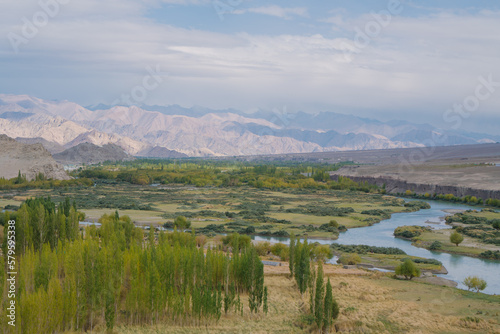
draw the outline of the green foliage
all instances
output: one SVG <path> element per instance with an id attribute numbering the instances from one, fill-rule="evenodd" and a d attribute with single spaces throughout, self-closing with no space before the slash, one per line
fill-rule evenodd
<path id="1" fill-rule="evenodd" d="M 450 242 L 454 244 L 458 247 L 458 246 L 462 241 L 463 243 L 464 238 L 461 234 L 456 231 L 454 231 L 450 236 Z"/>
<path id="2" fill-rule="evenodd" d="M 296 242 L 295 236 L 292 231 L 292 233 L 290 237 L 289 252 L 289 266 L 290 274 L 293 278 L 294 277 L 295 265 L 296 244 Z"/>
<path id="3" fill-rule="evenodd" d="M 295 248 L 294 261 L 294 271 L 295 279 L 301 294 L 305 294 L 309 280 L 309 278 L 311 273 L 310 268 L 310 253 L 309 246 L 306 239 L 303 244 L 299 241 L 298 241 Z"/>
<path id="4" fill-rule="evenodd" d="M 19 331 L 23 333 L 92 331 L 98 323 L 104 324 L 111 333 L 118 318 L 122 324 L 139 325 L 163 322 L 178 324 L 201 325 L 219 321 L 224 307 L 224 312 L 242 312 L 243 307 L 240 302 L 240 293 L 248 293 L 251 312 L 258 312 L 264 301 L 267 312 L 267 291 L 264 287 L 263 265 L 255 249 L 249 244 L 231 255 L 216 249 L 208 249 L 205 255 L 203 248 L 198 248 L 194 235 L 181 232 L 150 234 L 148 243 L 143 243 L 142 230 L 134 226 L 128 217 L 115 214 L 101 217 L 101 228 L 97 229 L 93 226 L 86 228 L 84 240 L 77 235 L 74 239 L 58 240 L 57 246 L 52 249 L 47 241 L 40 248 L 29 246 L 19 259 L 18 291 L 19 305 Z M 32 204 L 36 211 L 43 207 L 47 216 L 58 211 L 50 201 L 43 199 L 23 204 L 20 210 L 21 218 Z M 18 226 L 18 233 L 26 232 L 27 224 L 22 228 Z M 69 214 L 75 216 L 74 206 L 70 206 Z M 64 203 L 59 210 L 63 218 Z M 241 240 L 235 236 L 231 241 Z"/>
<path id="5" fill-rule="evenodd" d="M 333 243 L 330 246 L 332 249 L 340 252 L 365 254 L 370 253 L 380 254 L 403 255 L 407 255 L 404 251 L 398 248 L 392 247 L 382 247 L 363 245 L 345 245 Z"/>
<path id="6" fill-rule="evenodd" d="M 359 263 L 361 263 L 361 259 L 359 255 L 355 253 L 345 253 L 347 254 L 343 254 L 338 260 L 338 262 L 344 265 L 355 265 Z"/>
<path id="7" fill-rule="evenodd" d="M 404 203 L 404 206 L 413 210 L 428 209 L 432 208 L 431 207 L 429 203 L 422 201 L 412 201 Z"/>
<path id="8" fill-rule="evenodd" d="M 175 218 L 174 222 L 174 226 L 181 230 L 183 230 L 188 228 L 191 226 L 191 222 L 187 220 L 187 218 L 183 216 L 179 216 Z"/>
<path id="9" fill-rule="evenodd" d="M 314 305 L 314 314 L 316 323 L 319 329 L 321 328 L 324 320 L 324 299 L 325 295 L 324 286 L 323 269 L 322 262 L 318 262 L 318 269 L 317 276 L 315 284 Z"/>
<path id="10" fill-rule="evenodd" d="M 476 276 L 469 276 L 464 279 L 463 283 L 466 287 L 467 285 L 468 290 L 475 289 L 477 293 L 478 292 L 484 290 L 487 286 L 487 282 L 484 280 Z"/>
<path id="11" fill-rule="evenodd" d="M 489 259 L 500 260 L 500 251 L 494 251 L 488 250 L 486 251 L 481 253 L 480 256 L 481 257 Z"/>
<path id="12" fill-rule="evenodd" d="M 406 259 L 404 262 L 396 267 L 395 270 L 396 275 L 401 275 L 405 277 L 406 279 L 410 280 L 414 277 L 419 277 L 421 273 L 420 270 L 411 259 Z"/>
<path id="13" fill-rule="evenodd" d="M 292 188 L 299 189 L 332 189 L 359 190 L 367 192 L 378 192 L 378 187 L 364 182 L 358 183 L 342 176 L 336 181 L 331 181 L 327 171 L 335 171 L 342 166 L 350 163 L 326 164 L 310 164 L 304 165 L 300 163 L 290 162 L 240 162 L 236 163 L 217 160 L 206 160 L 192 159 L 178 163 L 174 160 L 138 159 L 130 162 L 106 163 L 101 167 L 89 167 L 77 173 L 78 177 L 100 180 L 114 180 L 120 182 L 128 182 L 133 184 L 144 185 L 153 183 L 166 184 L 185 184 L 197 186 L 218 186 L 233 187 L 243 185 L 249 185 L 257 188 L 276 189 Z"/>
<path id="14" fill-rule="evenodd" d="M 314 261 L 318 261 L 325 262 L 333 257 L 333 250 L 328 246 L 330 245 L 324 245 L 317 243 L 315 243 L 311 245 L 311 257 Z"/>
<path id="15" fill-rule="evenodd" d="M 419 236 L 424 232 L 430 231 L 432 230 L 428 227 L 422 226 L 400 226 L 396 228 L 394 232 L 394 236 L 402 238 L 411 239 Z"/>
<path id="16" fill-rule="evenodd" d="M 276 243 L 271 246 L 271 250 L 272 254 L 273 254 L 280 257 L 281 261 L 287 261 L 289 258 L 290 251 L 288 246 L 282 243 Z"/>
<path id="17" fill-rule="evenodd" d="M 429 250 L 440 250 L 443 246 L 443 244 L 439 241 L 435 241 L 429 246 Z"/>

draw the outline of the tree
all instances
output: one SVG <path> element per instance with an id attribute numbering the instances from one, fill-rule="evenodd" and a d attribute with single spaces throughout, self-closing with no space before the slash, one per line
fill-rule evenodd
<path id="1" fill-rule="evenodd" d="M 191 226 L 191 222 L 187 220 L 187 218 L 183 216 L 179 216 L 175 218 L 174 223 L 174 227 L 175 225 L 178 229 L 183 230 L 188 228 Z"/>
<path id="2" fill-rule="evenodd" d="M 263 298 L 263 311 L 267 316 L 268 310 L 268 291 L 267 287 L 268 286 L 264 287 Z"/>
<path id="3" fill-rule="evenodd" d="M 500 230 L 500 219 L 495 219 L 494 221 L 493 219 L 492 226 L 492 227 L 498 230 Z"/>
<path id="4" fill-rule="evenodd" d="M 289 255 L 289 266 L 290 274 L 293 278 L 294 274 L 294 265 L 295 247 L 295 236 L 293 232 L 292 232 L 290 236 Z"/>
<path id="5" fill-rule="evenodd" d="M 450 236 L 450 242 L 454 244 L 458 247 L 458 246 L 462 241 L 463 243 L 464 238 L 461 234 L 456 231 L 454 231 Z"/>
<path id="6" fill-rule="evenodd" d="M 334 254 L 332 248 L 327 245 L 316 245 L 312 248 L 311 252 L 311 256 L 315 261 L 319 261 L 326 262 L 326 260 L 332 258 Z"/>
<path id="7" fill-rule="evenodd" d="M 339 226 L 338 222 L 335 220 L 330 220 L 329 225 L 331 227 L 338 228 Z"/>
<path id="8" fill-rule="evenodd" d="M 477 293 L 478 292 L 485 289 L 487 286 L 487 282 L 484 280 L 476 276 L 469 276 L 464 279 L 463 283 L 466 287 L 467 285 L 468 290 L 475 289 Z"/>
<path id="9" fill-rule="evenodd" d="M 336 301 L 333 297 L 333 295 L 331 283 L 329 278 L 326 285 L 326 290 L 324 302 L 324 308 L 323 329 L 324 333 L 328 333 L 332 324 L 333 320 L 337 318 L 339 314 L 339 307 Z"/>
<path id="10" fill-rule="evenodd" d="M 410 280 L 414 277 L 419 277 L 421 273 L 420 270 L 411 259 L 406 259 L 402 264 L 396 267 L 395 271 L 396 275 L 400 275 L 405 276 L 406 279 Z"/>
<path id="11" fill-rule="evenodd" d="M 314 315 L 317 326 L 321 329 L 322 325 L 324 316 L 324 290 L 323 271 L 322 262 L 318 262 L 318 270 L 317 274 L 315 294 L 314 305 Z"/>

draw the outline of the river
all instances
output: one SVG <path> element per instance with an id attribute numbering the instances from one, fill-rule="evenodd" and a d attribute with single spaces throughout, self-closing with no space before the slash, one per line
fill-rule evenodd
<path id="1" fill-rule="evenodd" d="M 391 218 L 368 227 L 350 229 L 340 235 L 338 240 L 330 240 L 308 239 L 309 242 L 318 242 L 322 244 L 340 243 L 341 244 L 362 244 L 374 246 L 395 247 L 402 249 L 409 255 L 436 259 L 442 262 L 445 267 L 448 271 L 448 275 L 437 275 L 457 282 L 459 288 L 466 288 L 462 283 L 465 277 L 472 275 L 478 276 L 486 280 L 488 284 L 487 288 L 483 292 L 489 294 L 500 294 L 500 261 L 488 260 L 464 256 L 432 251 L 412 246 L 410 241 L 397 238 L 393 236 L 394 229 L 399 226 L 410 225 L 430 226 L 437 229 L 444 228 L 451 228 L 439 219 L 447 214 L 442 210 L 457 209 L 466 210 L 475 208 L 470 206 L 445 202 L 435 201 L 425 201 L 431 205 L 431 208 L 408 213 L 398 213 L 392 214 Z M 277 238 L 256 236 L 255 240 L 265 240 L 273 242 L 278 242 L 289 243 L 289 238 Z M 428 224 L 427 221 L 434 222 L 438 224 Z"/>

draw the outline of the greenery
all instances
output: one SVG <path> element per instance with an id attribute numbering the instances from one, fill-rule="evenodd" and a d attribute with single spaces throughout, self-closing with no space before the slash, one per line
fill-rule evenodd
<path id="1" fill-rule="evenodd" d="M 406 279 L 410 280 L 414 277 L 419 277 L 421 273 L 420 270 L 411 259 L 405 259 L 403 263 L 396 267 L 395 272 L 396 275 L 401 275 L 405 277 Z"/>
<path id="2" fill-rule="evenodd" d="M 382 247 L 363 245 L 345 245 L 333 243 L 330 246 L 333 250 L 341 252 L 349 253 L 368 254 L 366 253 L 384 254 L 403 255 L 407 255 L 404 251 L 398 248 L 390 247 Z"/>
<path id="3" fill-rule="evenodd" d="M 406 207 L 414 210 L 425 209 L 430 209 L 431 207 L 429 203 L 422 201 L 409 201 L 411 202 L 407 202 L 403 205 Z"/>
<path id="4" fill-rule="evenodd" d="M 422 226 L 401 226 L 396 228 L 394 232 L 394 236 L 402 238 L 411 239 L 412 239 L 419 236 L 424 232 L 426 232 L 432 230 L 428 227 Z"/>
<path id="5" fill-rule="evenodd" d="M 457 247 L 462 241 L 463 243 L 464 238 L 461 234 L 456 231 L 454 231 L 450 236 L 450 242 L 456 245 Z"/>
<path id="6" fill-rule="evenodd" d="M 247 293 L 250 312 L 259 312 L 264 301 L 264 284 L 263 265 L 247 236 L 231 235 L 227 242 L 232 246 L 232 254 L 223 252 L 221 248 L 198 249 L 194 234 L 177 232 L 156 234 L 151 227 L 145 240 L 142 229 L 135 227 L 128 217 L 115 214 L 101 216 L 101 227 L 90 226 L 78 234 L 78 212 L 67 200 L 57 205 L 48 198 L 28 199 L 18 211 L 15 225 L 18 244 L 18 271 L 19 329 L 22 333 L 80 331 L 92 331 L 97 322 L 105 323 L 108 330 L 112 330 L 116 323 L 135 325 L 165 322 L 198 326 L 219 321 L 223 307 L 226 312 L 239 309 L 234 301 L 242 293 Z M 0 268 L 0 277 L 5 277 L 5 268 L 2 264 Z M 7 301 L 7 294 L 2 290 L 2 301 Z"/>
<path id="7" fill-rule="evenodd" d="M 344 265 L 355 265 L 359 263 L 361 263 L 361 259 L 359 255 L 355 253 L 345 253 L 347 254 L 343 254 L 339 259 L 338 262 Z"/>
<path id="8" fill-rule="evenodd" d="M 484 280 L 476 276 L 469 276 L 464 279 L 463 283 L 468 289 L 469 290 L 473 289 L 477 292 L 484 290 L 487 286 L 487 282 Z"/>
<path id="9" fill-rule="evenodd" d="M 429 246 L 429 250 L 440 250 L 443 246 L 443 244 L 439 241 L 435 241 Z"/>

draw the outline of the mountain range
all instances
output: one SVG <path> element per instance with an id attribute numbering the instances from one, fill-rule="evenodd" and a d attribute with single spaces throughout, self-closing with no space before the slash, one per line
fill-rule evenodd
<path id="1" fill-rule="evenodd" d="M 260 110 L 250 113 L 232 109 L 215 110 L 202 107 L 184 108 L 178 105 L 164 106 L 111 106 L 101 105 L 85 107 L 71 101 L 49 101 L 26 95 L 12 95 L 0 94 L 0 133 L 26 143 L 40 143 L 53 154 L 59 153 L 83 143 L 88 143 L 100 146 L 111 144 L 119 146 L 129 155 L 148 157 L 227 156 L 296 153 L 416 147 L 433 145 L 438 146 L 499 142 L 500 137 L 486 134 L 442 130 L 428 124 L 418 124 L 402 121 L 392 121 L 386 122 L 333 112 L 324 112 L 313 114 L 302 112 L 294 113 Z"/>

